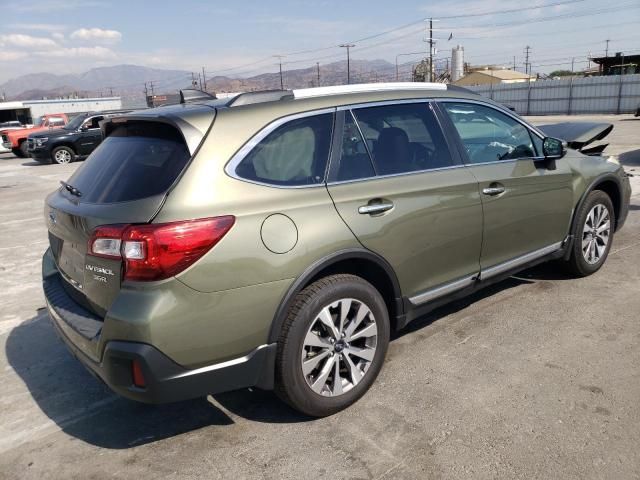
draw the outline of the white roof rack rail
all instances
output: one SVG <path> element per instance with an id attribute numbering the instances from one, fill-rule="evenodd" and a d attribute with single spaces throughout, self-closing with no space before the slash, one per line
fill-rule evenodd
<path id="1" fill-rule="evenodd" d="M 332 86 L 297 89 L 293 89 L 294 99 L 310 98 L 338 94 L 345 94 L 367 92 L 374 92 L 396 90 L 414 90 L 418 91 L 431 90 L 447 90 L 446 84 L 440 83 L 408 82 L 391 82 L 389 83 L 370 83 Z"/>

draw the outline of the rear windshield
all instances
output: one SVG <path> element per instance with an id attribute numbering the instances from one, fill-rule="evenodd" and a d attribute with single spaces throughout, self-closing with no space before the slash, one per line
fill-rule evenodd
<path id="1" fill-rule="evenodd" d="M 184 168 L 191 156 L 182 137 L 175 128 L 165 124 L 149 122 L 129 122 L 125 125 L 117 126 L 67 182 L 82 192 L 81 202 L 92 203 L 110 203 L 137 200 L 165 193 Z"/>

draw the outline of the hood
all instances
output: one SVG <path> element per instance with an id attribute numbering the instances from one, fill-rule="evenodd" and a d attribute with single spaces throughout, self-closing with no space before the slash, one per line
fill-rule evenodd
<path id="1" fill-rule="evenodd" d="M 39 138 L 46 137 L 48 138 L 64 136 L 74 133 L 75 132 L 71 130 L 67 130 L 63 128 L 57 128 L 55 129 L 45 130 L 41 130 L 30 135 L 29 134 L 29 138 Z"/>
<path id="2" fill-rule="evenodd" d="M 587 149 L 586 147 L 591 144 L 606 137 L 613 130 L 613 124 L 607 123 L 583 122 L 565 122 L 561 123 L 538 126 L 539 129 L 546 135 L 564 140 L 567 142 L 568 147 L 578 150 L 586 154 L 598 154 L 602 152 L 607 145 L 598 145 Z"/>

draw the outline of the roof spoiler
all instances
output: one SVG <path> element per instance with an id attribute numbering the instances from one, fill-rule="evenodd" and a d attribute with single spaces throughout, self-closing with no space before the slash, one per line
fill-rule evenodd
<path id="1" fill-rule="evenodd" d="M 217 99 L 216 95 L 201 90 L 195 89 L 185 89 L 180 91 L 180 103 L 183 104 L 190 102 L 202 100 L 213 100 Z"/>

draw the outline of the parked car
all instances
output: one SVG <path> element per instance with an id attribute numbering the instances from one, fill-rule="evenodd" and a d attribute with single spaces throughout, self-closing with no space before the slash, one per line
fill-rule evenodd
<path id="1" fill-rule="evenodd" d="M 102 133 L 100 129 L 100 122 L 107 118 L 113 117 L 117 113 L 99 112 L 90 112 L 76 116 L 62 128 L 30 134 L 27 139 L 28 153 L 31 157 L 41 162 L 64 164 L 85 158 L 102 142 Z"/>
<path id="2" fill-rule="evenodd" d="M 68 123 L 68 118 L 66 114 L 48 114 L 39 118 L 35 126 L 19 129 L 0 130 L 0 134 L 2 139 L 2 145 L 13 152 L 17 156 L 23 158 L 28 157 L 27 144 L 27 137 L 32 133 L 48 130 L 61 127 Z"/>
<path id="3" fill-rule="evenodd" d="M 631 185 L 620 165 L 570 149 L 495 102 L 455 87 L 415 83 L 356 85 L 241 94 L 235 97 L 135 112 L 103 122 L 105 140 L 61 187 L 47 197 L 45 211 L 51 245 L 43 257 L 43 287 L 54 328 L 78 359 L 117 393 L 142 402 L 169 402 L 245 387 L 273 388 L 283 400 L 307 415 L 328 416 L 356 402 L 371 386 L 382 367 L 391 333 L 432 309 L 543 261 L 556 259 L 576 276 L 587 276 L 599 270 L 627 216 Z"/>
<path id="4" fill-rule="evenodd" d="M 0 133 L 4 130 L 13 130 L 25 128 L 19 121 L 6 121 L 4 122 L 0 122 Z M 11 151 L 10 149 L 5 147 L 0 142 L 0 153 L 7 153 Z"/>

